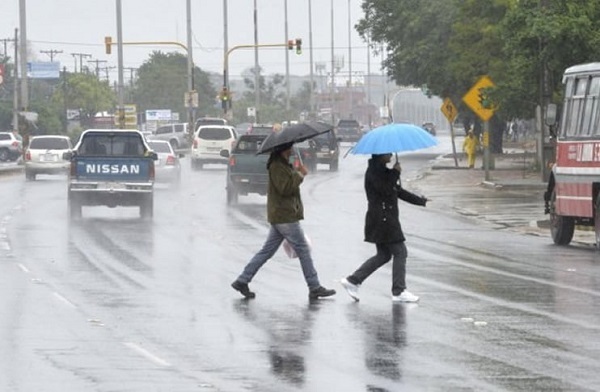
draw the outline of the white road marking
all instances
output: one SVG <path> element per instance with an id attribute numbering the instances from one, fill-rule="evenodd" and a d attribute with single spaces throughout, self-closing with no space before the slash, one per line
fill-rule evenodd
<path id="1" fill-rule="evenodd" d="M 30 273 L 29 269 L 24 265 L 20 263 L 19 262 L 18 267 L 25 273 Z"/>
<path id="2" fill-rule="evenodd" d="M 172 366 L 168 362 L 157 356 L 156 356 L 145 349 L 134 343 L 130 342 L 123 342 L 124 345 L 129 348 L 133 350 L 155 363 L 162 366 Z"/>
<path id="3" fill-rule="evenodd" d="M 68 299 L 56 292 L 53 292 L 54 297 L 55 297 L 59 300 L 67 305 L 72 308 L 77 308 L 77 306 L 70 301 Z"/>

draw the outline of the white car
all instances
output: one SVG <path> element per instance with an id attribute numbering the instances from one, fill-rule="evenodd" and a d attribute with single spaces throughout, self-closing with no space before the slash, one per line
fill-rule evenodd
<path id="1" fill-rule="evenodd" d="M 69 137 L 60 135 L 42 135 L 30 137 L 29 145 L 26 150 L 24 158 L 25 168 L 25 175 L 27 180 L 35 180 L 37 174 L 67 174 L 70 168 L 70 160 L 63 159 L 63 154 L 72 151 L 73 147 Z"/>
<path id="2" fill-rule="evenodd" d="M 191 151 L 191 163 L 192 169 L 202 169 L 203 165 L 213 163 L 227 164 L 229 159 L 220 155 L 222 150 L 227 150 L 229 155 L 234 144 L 238 137 L 238 135 L 234 127 L 225 125 L 208 125 L 201 126 L 195 131 Z"/>
<path id="3" fill-rule="evenodd" d="M 148 140 L 147 142 L 152 151 L 153 151 L 157 154 L 158 158 L 155 162 L 155 182 L 160 183 L 168 183 L 177 186 L 180 184 L 181 176 L 181 169 L 180 160 L 181 154 L 177 154 L 173 149 L 171 144 L 167 141 L 159 140 Z"/>

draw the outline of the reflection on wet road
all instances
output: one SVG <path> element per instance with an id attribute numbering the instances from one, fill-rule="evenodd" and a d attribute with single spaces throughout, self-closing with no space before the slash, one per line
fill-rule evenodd
<path id="1" fill-rule="evenodd" d="M 19 175 L 0 179 L 0 391 L 262 391 L 534 391 L 595 391 L 600 385 L 600 286 L 599 253 L 584 247 L 555 247 L 548 240 L 499 229 L 500 222 L 470 218 L 453 212 L 452 201 L 434 199 L 425 209 L 401 203 L 400 212 L 409 254 L 407 280 L 410 290 L 422 297 L 419 305 L 391 304 L 391 266 L 385 266 L 362 285 L 360 303 L 352 302 L 338 282 L 374 252 L 374 245 L 362 242 L 365 201 L 362 179 L 367 157 L 349 155 L 333 173 L 324 166 L 306 179 L 302 192 L 305 208 L 304 228 L 313 242 L 313 254 L 321 282 L 338 290 L 336 297 L 310 303 L 298 262 L 279 251 L 249 284 L 258 296 L 247 302 L 228 286 L 267 237 L 265 197 L 254 195 L 240 198 L 239 206 L 226 206 L 224 167 L 210 164 L 203 171 L 191 171 L 186 158 L 181 190 L 157 189 L 153 222 L 140 220 L 135 209 L 84 208 L 84 219 L 72 222 L 67 219 L 65 178 L 40 175 L 40 181 L 26 182 Z M 402 155 L 403 179 L 407 187 L 436 152 Z M 511 211 L 500 211 L 482 194 L 481 205 L 509 222 Z"/>

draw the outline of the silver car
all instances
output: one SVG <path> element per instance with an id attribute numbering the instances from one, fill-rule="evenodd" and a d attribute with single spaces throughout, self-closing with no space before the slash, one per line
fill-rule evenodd
<path id="1" fill-rule="evenodd" d="M 160 140 L 148 140 L 147 142 L 150 148 L 157 154 L 158 158 L 155 162 L 155 182 L 160 183 L 166 183 L 179 186 L 181 178 L 181 168 L 180 159 L 183 155 L 175 152 L 169 142 Z"/>
<path id="2" fill-rule="evenodd" d="M 60 135 L 31 136 L 29 145 L 26 150 L 24 158 L 25 166 L 25 175 L 27 180 L 35 180 L 37 174 L 67 174 L 70 167 L 70 160 L 63 159 L 63 154 L 67 152 L 71 152 L 73 147 L 69 137 Z"/>

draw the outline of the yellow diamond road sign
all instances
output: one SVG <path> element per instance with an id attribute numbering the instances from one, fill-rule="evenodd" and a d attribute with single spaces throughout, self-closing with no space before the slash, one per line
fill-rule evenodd
<path id="1" fill-rule="evenodd" d="M 450 98 L 445 98 L 442 105 L 440 109 L 443 113 L 450 123 L 453 123 L 457 115 L 457 110 L 455 106 Z"/>
<path id="2" fill-rule="evenodd" d="M 489 106 L 487 101 L 488 99 L 486 89 L 491 88 L 496 86 L 488 76 L 482 76 L 462 98 L 466 105 L 483 121 L 488 121 L 494 114 L 496 108 Z"/>

